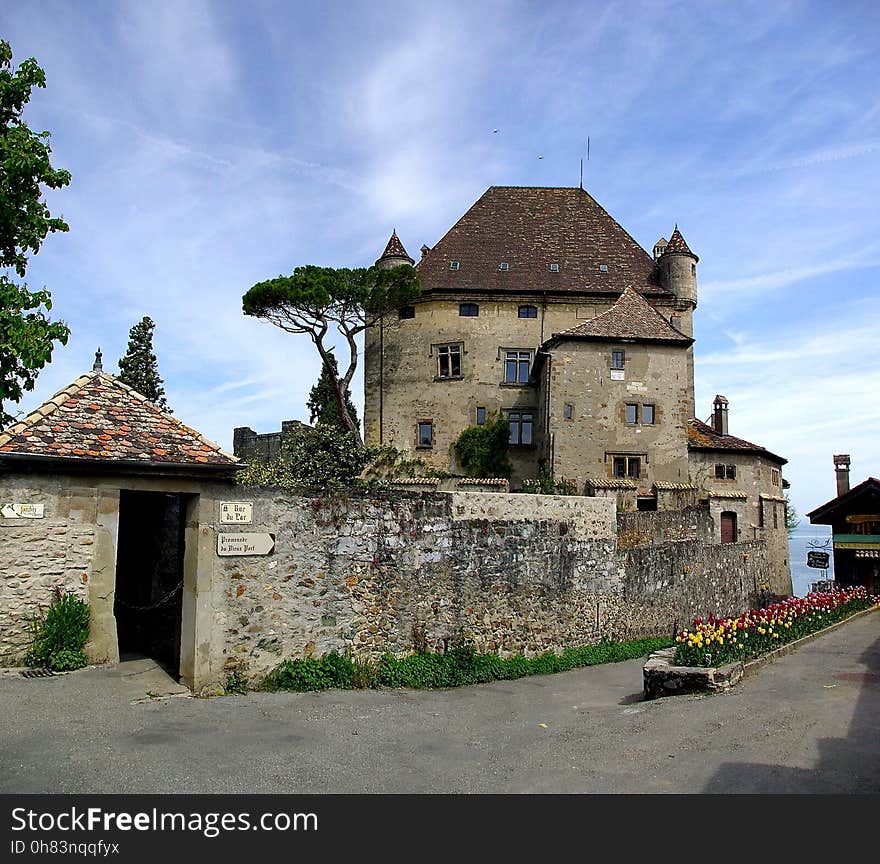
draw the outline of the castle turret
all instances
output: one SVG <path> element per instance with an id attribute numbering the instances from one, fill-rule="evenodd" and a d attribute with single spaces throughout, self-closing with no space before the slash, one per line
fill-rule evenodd
<path id="1" fill-rule="evenodd" d="M 676 225 L 669 241 L 665 242 L 662 237 L 655 245 L 654 251 L 662 284 L 676 296 L 678 309 L 693 312 L 697 305 L 697 286 L 696 265 L 699 259 L 690 249 Z"/>
<path id="2" fill-rule="evenodd" d="M 696 265 L 699 259 L 690 249 L 676 224 L 668 243 L 661 238 L 654 247 L 654 255 L 661 284 L 675 296 L 675 326 L 689 337 L 694 338 L 693 313 L 697 305 L 697 284 Z M 688 371 L 690 382 L 690 416 L 694 416 L 694 379 L 693 346 L 688 349 Z"/>
<path id="3" fill-rule="evenodd" d="M 395 228 L 388 242 L 382 255 L 376 260 L 375 265 L 383 269 L 391 269 L 395 267 L 407 264 L 411 266 L 414 264 L 414 260 L 409 256 L 397 235 Z"/>

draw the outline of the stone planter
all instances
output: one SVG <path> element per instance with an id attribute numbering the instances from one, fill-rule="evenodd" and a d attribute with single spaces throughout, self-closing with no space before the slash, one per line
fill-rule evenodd
<path id="1" fill-rule="evenodd" d="M 643 669 L 644 694 L 646 699 L 653 699 L 664 696 L 698 692 L 727 690 L 743 677 L 743 663 L 736 662 L 719 667 L 683 667 L 671 665 L 676 648 L 672 647 L 651 654 Z"/>

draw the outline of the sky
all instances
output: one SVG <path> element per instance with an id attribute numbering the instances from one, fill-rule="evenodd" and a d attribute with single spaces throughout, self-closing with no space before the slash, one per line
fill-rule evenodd
<path id="1" fill-rule="evenodd" d="M 303 265 L 369 266 L 381 252 L 393 228 L 415 258 L 422 243 L 432 246 L 490 185 L 577 186 L 589 136 L 583 186 L 648 250 L 677 223 L 699 260 L 695 337 L 697 416 L 707 419 L 716 392 L 730 400 L 730 432 L 786 457 L 792 502 L 801 515 L 835 496 L 832 454 L 850 452 L 854 483 L 880 474 L 880 205 L 880 5 L 873 2 L 411 2 L 283 2 L 31 0 L 0 8 L 0 36 L 11 43 L 15 64 L 32 55 L 46 71 L 47 89 L 36 91 L 24 115 L 33 129 L 50 130 L 54 165 L 71 171 L 71 186 L 46 195 L 51 211 L 68 220 L 70 233 L 50 235 L 28 267 L 28 284 L 52 292 L 53 316 L 68 323 L 72 334 L 19 407 L 28 412 L 92 366 L 95 348 L 103 349 L 105 371 L 116 372 L 132 326 L 147 314 L 156 322 L 154 344 L 169 403 L 178 417 L 228 449 L 236 425 L 273 432 L 283 419 L 307 419 L 306 397 L 320 370 L 311 342 L 241 314 L 241 297 L 253 284 Z"/>

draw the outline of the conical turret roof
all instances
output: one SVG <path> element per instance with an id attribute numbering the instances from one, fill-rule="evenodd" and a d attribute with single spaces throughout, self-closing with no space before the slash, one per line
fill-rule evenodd
<path id="1" fill-rule="evenodd" d="M 376 262 L 392 259 L 405 259 L 411 265 L 415 262 L 408 254 L 396 233 L 396 228 L 392 233 L 383 253 Z"/>
<path id="2" fill-rule="evenodd" d="M 680 231 L 676 225 L 668 243 L 666 245 L 663 254 L 678 253 L 686 254 L 692 256 L 695 260 L 699 260 L 697 256 L 692 252 Z"/>

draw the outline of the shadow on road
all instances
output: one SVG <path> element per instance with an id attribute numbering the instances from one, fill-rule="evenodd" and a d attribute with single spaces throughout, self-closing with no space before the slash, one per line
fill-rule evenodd
<path id="1" fill-rule="evenodd" d="M 819 758 L 813 769 L 801 769 L 772 764 L 744 763 L 724 763 L 703 788 L 704 793 L 867 793 L 880 791 L 880 756 L 876 750 L 880 727 L 880 638 L 858 658 L 865 667 L 864 673 L 842 673 L 836 676 L 835 685 L 844 687 L 859 686 L 860 690 L 856 708 L 846 734 L 842 737 L 826 738 L 818 740 Z"/>

